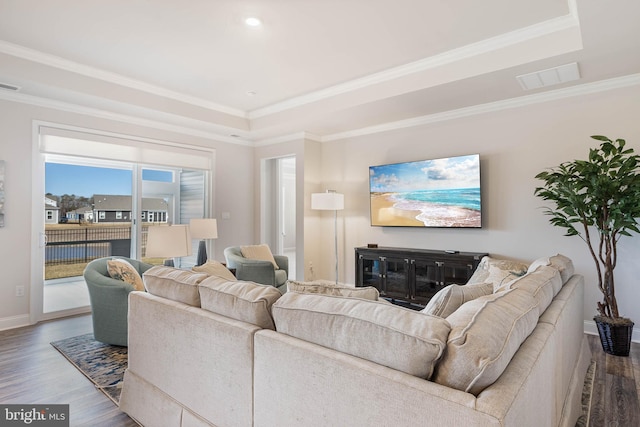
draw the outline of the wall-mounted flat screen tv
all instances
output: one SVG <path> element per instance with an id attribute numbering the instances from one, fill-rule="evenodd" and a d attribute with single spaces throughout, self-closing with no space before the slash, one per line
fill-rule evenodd
<path id="1" fill-rule="evenodd" d="M 371 226 L 481 228 L 481 195 L 479 154 L 469 155 L 375 166 L 369 167 Z"/>

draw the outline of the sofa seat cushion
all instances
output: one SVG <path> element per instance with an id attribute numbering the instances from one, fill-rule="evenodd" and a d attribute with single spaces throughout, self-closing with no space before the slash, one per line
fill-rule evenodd
<path id="1" fill-rule="evenodd" d="M 107 270 L 110 277 L 117 280 L 120 280 L 133 286 L 136 291 L 144 291 L 144 286 L 143 281 L 140 275 L 133 265 L 124 259 L 115 258 L 107 261 Z"/>
<path id="2" fill-rule="evenodd" d="M 244 281 L 231 281 L 215 276 L 211 276 L 201 282 L 199 288 L 202 308 L 209 311 L 234 319 L 239 320 L 267 329 L 275 329 L 274 323 L 271 312 L 271 306 L 283 295 L 273 286 Z"/>
<path id="3" fill-rule="evenodd" d="M 433 379 L 440 384 L 477 395 L 485 388 L 495 382 L 501 375 L 520 346 L 535 328 L 538 320 L 538 312 L 536 300 L 527 292 L 521 289 L 513 289 L 478 298 L 463 305 L 446 319 L 450 324 L 452 329 L 449 335 L 445 354 L 436 367 Z"/>
<path id="4" fill-rule="evenodd" d="M 524 275 L 527 271 L 529 265 L 525 263 L 513 260 L 493 258 L 488 256 L 484 256 L 472 276 L 467 282 L 467 284 L 484 283 L 490 282 L 494 284 L 494 291 L 504 284 L 516 278 Z"/>
<path id="5" fill-rule="evenodd" d="M 313 294 L 303 294 L 292 292 L 286 294 L 273 305 L 273 314 L 277 331 L 297 338 L 364 359 L 422 378 L 430 379 L 435 364 L 442 355 L 450 329 L 449 323 L 444 319 L 378 301 Z"/>
<path id="6" fill-rule="evenodd" d="M 143 274 L 144 284 L 148 292 L 155 295 L 197 307 L 200 307 L 200 295 L 198 289 L 198 284 L 209 276 L 205 274 L 170 267 L 160 266 L 154 266 L 148 270 Z"/>
<path id="7" fill-rule="evenodd" d="M 219 262 L 214 260 L 209 260 L 200 266 L 196 266 L 192 267 L 193 271 L 206 274 L 209 276 L 215 276 L 223 278 L 229 281 L 236 281 L 237 279 L 226 266 Z"/>
<path id="8" fill-rule="evenodd" d="M 437 292 L 429 301 L 422 313 L 445 318 L 451 314 L 463 304 L 479 297 L 493 293 L 493 283 L 477 283 L 466 285 L 457 285 L 453 284 L 446 287 Z"/>
<path id="9" fill-rule="evenodd" d="M 379 291 L 374 287 L 360 287 L 336 286 L 335 283 L 329 282 L 316 283 L 314 282 L 307 282 L 287 281 L 287 290 L 291 292 L 295 292 L 307 294 L 317 294 L 359 298 L 375 301 L 379 300 Z"/>

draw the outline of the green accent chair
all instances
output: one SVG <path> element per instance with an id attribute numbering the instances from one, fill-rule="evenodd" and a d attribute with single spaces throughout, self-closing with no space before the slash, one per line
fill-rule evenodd
<path id="1" fill-rule="evenodd" d="M 118 258 L 126 260 L 137 270 L 140 275 L 153 266 L 140 261 L 120 256 L 114 256 L 97 259 L 88 263 L 83 273 L 84 278 L 87 283 L 92 311 L 92 315 L 94 338 L 98 341 L 109 344 L 121 346 L 128 346 L 127 320 L 128 312 L 128 294 L 135 289 L 132 285 L 110 277 L 107 268 L 107 260 Z"/>
<path id="2" fill-rule="evenodd" d="M 235 269 L 235 275 L 238 280 L 251 281 L 276 287 L 283 295 L 287 289 L 286 283 L 288 278 L 288 257 L 281 255 L 272 255 L 280 269 L 276 270 L 271 262 L 258 260 L 248 259 L 243 256 L 239 245 L 233 247 L 229 247 L 224 250 L 224 254 L 228 268 Z"/>

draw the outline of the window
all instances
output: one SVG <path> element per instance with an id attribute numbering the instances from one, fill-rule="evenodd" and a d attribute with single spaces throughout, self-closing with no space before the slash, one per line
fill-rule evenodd
<path id="1" fill-rule="evenodd" d="M 122 217 L 122 211 L 117 211 L 115 215 L 116 219 L 122 219 L 123 215 Z"/>
<path id="2" fill-rule="evenodd" d="M 99 214 L 99 219 L 103 219 L 102 220 L 106 218 L 106 214 L 105 211 L 100 211 Z"/>
<path id="3" fill-rule="evenodd" d="M 141 215 L 141 219 L 144 220 L 146 219 L 146 211 L 142 211 Z"/>
<path id="4" fill-rule="evenodd" d="M 53 211 L 49 210 L 46 211 L 46 216 L 47 220 L 53 220 Z"/>

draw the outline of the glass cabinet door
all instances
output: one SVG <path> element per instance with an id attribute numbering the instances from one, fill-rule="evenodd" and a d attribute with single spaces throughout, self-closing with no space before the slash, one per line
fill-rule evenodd
<path id="1" fill-rule="evenodd" d="M 409 286 L 409 262 L 407 259 L 399 258 L 391 258 L 381 257 L 384 267 L 383 286 L 384 296 L 388 297 L 409 298 L 410 293 Z"/>
<path id="2" fill-rule="evenodd" d="M 441 269 L 442 263 L 440 262 L 425 260 L 412 260 L 415 271 L 415 285 L 414 296 L 416 301 L 427 301 L 441 289 L 444 287 L 441 277 Z"/>
<path id="3" fill-rule="evenodd" d="M 372 286 L 378 288 L 379 292 L 381 290 L 382 266 L 379 257 L 368 257 L 361 255 L 359 257 L 359 272 L 361 275 L 361 283 L 357 286 Z"/>
<path id="4" fill-rule="evenodd" d="M 442 267 L 443 275 L 444 286 L 452 284 L 464 285 L 472 275 L 474 269 L 472 264 L 449 262 L 449 261 L 444 262 Z"/>

